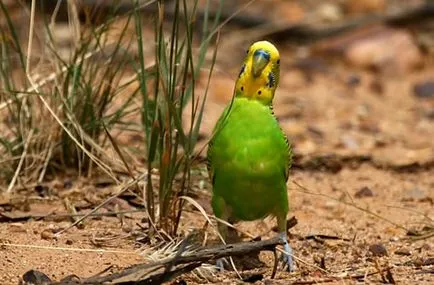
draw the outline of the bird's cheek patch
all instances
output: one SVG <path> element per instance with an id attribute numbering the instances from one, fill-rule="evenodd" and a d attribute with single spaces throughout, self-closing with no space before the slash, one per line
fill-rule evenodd
<path id="1" fill-rule="evenodd" d="M 271 88 L 275 86 L 275 80 L 274 76 L 272 72 L 271 71 L 268 75 L 268 86 Z"/>
<path id="2" fill-rule="evenodd" d="M 244 72 L 246 67 L 245 64 L 241 67 L 241 69 L 238 77 L 240 78 L 241 76 Z"/>

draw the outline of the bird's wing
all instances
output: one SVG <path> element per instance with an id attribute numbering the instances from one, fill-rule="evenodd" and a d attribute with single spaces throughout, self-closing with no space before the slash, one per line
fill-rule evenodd
<path id="1" fill-rule="evenodd" d="M 216 137 L 223 126 L 223 122 L 226 121 L 227 117 L 228 117 L 228 113 L 232 106 L 232 104 L 228 105 L 221 115 L 216 124 L 213 131 L 212 137 L 208 144 L 207 157 L 207 167 L 208 173 L 212 183 L 212 185 L 214 185 L 215 179 L 213 165 L 212 157 L 213 149 L 213 145 Z"/>
<path id="2" fill-rule="evenodd" d="M 280 126 L 280 125 L 278 122 L 277 118 L 274 113 L 274 110 L 272 105 L 269 106 L 272 114 L 278 124 L 282 135 L 282 139 L 283 139 L 286 145 L 287 149 L 287 163 L 285 164 L 284 173 L 285 180 L 287 181 L 289 177 L 289 171 L 292 165 L 292 151 L 291 146 L 288 139 L 286 135 Z"/>
<path id="3" fill-rule="evenodd" d="M 214 184 L 214 174 L 212 164 L 212 153 L 213 139 L 211 139 L 208 145 L 207 156 L 207 166 L 208 174 L 212 183 L 213 186 Z"/>

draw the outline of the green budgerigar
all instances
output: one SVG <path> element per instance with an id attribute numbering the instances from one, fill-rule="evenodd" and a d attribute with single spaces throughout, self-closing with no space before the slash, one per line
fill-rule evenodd
<path id="1" fill-rule="evenodd" d="M 284 257 L 290 271 L 294 270 L 294 265 L 292 259 L 292 251 L 288 242 L 286 220 L 288 209 L 287 189 L 286 184 L 291 161 L 291 150 L 287 138 L 281 129 L 272 109 L 272 101 L 279 81 L 280 65 L 280 57 L 277 48 L 268 41 L 260 41 L 251 45 L 244 60 L 239 76 L 236 82 L 233 100 L 229 103 L 216 124 L 213 137 L 209 144 L 208 153 L 208 167 L 213 187 L 212 205 L 215 216 L 226 221 L 230 218 L 248 221 L 264 218 L 270 214 L 276 217 L 280 236 L 285 242 L 284 249 L 286 253 Z M 225 239 L 227 235 L 227 226 L 219 222 L 219 231 Z"/>

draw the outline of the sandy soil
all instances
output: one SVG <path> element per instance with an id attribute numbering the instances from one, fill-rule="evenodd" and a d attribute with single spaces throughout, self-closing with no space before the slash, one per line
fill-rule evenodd
<path id="1" fill-rule="evenodd" d="M 312 192 L 308 193 L 294 184 L 289 182 L 291 213 L 299 222 L 291 231 L 290 241 L 296 256 L 304 263 L 298 262 L 298 271 L 294 276 L 283 272 L 278 273 L 277 280 L 320 280 L 326 278 L 315 266 L 319 266 L 322 258 L 326 269 L 335 274 L 339 273 L 342 277 L 348 274 L 355 275 L 376 272 L 376 264 L 382 268 L 389 266 L 395 280 L 401 284 L 429 284 L 434 280 L 433 274 L 423 273 L 434 266 L 423 263 L 432 260 L 434 242 L 430 239 L 414 241 L 407 234 L 408 230 L 420 230 L 431 223 L 426 217 L 432 217 L 433 205 L 428 190 L 433 188 L 433 171 L 425 171 L 414 173 L 401 173 L 378 169 L 367 163 L 353 169 L 346 168 L 335 174 L 326 172 L 294 171 L 291 179 L 304 186 Z M 117 218 L 104 217 L 100 220 L 89 220 L 83 229 L 73 228 L 55 240 L 52 233 L 67 227 L 68 222 L 44 222 L 40 221 L 7 223 L 0 224 L 1 255 L 0 272 L 2 284 L 16 284 L 24 272 L 33 269 L 46 273 L 49 277 L 58 280 L 70 274 L 86 277 L 96 274 L 112 266 L 122 267 L 145 261 L 140 252 L 147 247 L 137 243 L 137 232 L 141 230 L 134 224 L 140 222 L 140 215 L 135 214 L 131 220 L 126 218 L 123 226 Z M 272 236 L 270 229 L 274 224 L 273 219 L 267 219 L 263 222 L 238 223 L 241 230 L 248 232 L 255 236 L 260 235 L 264 238 Z M 183 231 L 202 227 L 205 219 L 198 213 L 187 212 L 183 221 Z M 265 265 L 249 274 L 260 272 L 266 277 L 271 273 L 273 261 L 271 254 L 261 254 L 261 258 Z M 376 244 L 382 245 L 387 252 L 385 256 L 376 256 L 370 251 L 370 247 Z M 372 197 L 355 198 L 357 192 L 365 186 L 372 191 Z M 208 281 L 217 282 L 228 281 L 228 274 L 217 274 Z M 188 284 L 203 284 L 207 281 L 187 275 L 183 279 L 193 282 Z M 382 281 L 379 274 L 367 277 L 367 281 L 376 283 Z M 337 284 L 353 284 L 354 281 L 336 281 Z M 205 194 L 204 202 L 210 196 Z M 53 201 L 47 205 L 53 206 Z"/>

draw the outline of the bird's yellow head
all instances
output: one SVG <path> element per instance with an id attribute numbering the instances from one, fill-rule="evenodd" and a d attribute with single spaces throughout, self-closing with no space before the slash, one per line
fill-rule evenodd
<path id="1" fill-rule="evenodd" d="M 244 60 L 239 76 L 235 86 L 235 96 L 247 98 L 259 101 L 266 105 L 271 105 L 277 85 L 278 85 L 280 72 L 280 58 L 278 50 L 274 45 L 267 41 L 258 41 L 251 45 Z"/>

